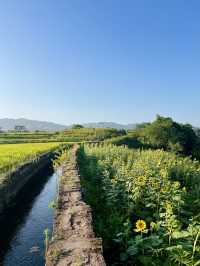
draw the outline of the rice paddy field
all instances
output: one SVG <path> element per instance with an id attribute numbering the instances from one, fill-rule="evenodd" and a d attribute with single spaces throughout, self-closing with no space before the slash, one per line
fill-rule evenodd
<path id="1" fill-rule="evenodd" d="M 14 170 L 21 165 L 29 161 L 32 161 L 37 160 L 38 156 L 60 146 L 61 143 L 28 143 L 24 144 L 1 144 L 0 147 L 0 185 L 1 183 L 5 177 L 4 176 L 5 174 Z"/>
<path id="2" fill-rule="evenodd" d="M 125 133 L 122 132 L 122 131 L 114 129 L 108 128 L 82 128 L 78 129 L 66 129 L 65 131 L 57 132 L 47 132 L 43 131 L 37 132 L 18 132 L 14 131 L 8 132 L 0 132 L 0 144 L 7 144 L 28 143 L 36 143 L 59 142 L 72 142 L 95 141 L 100 141 L 105 139 L 119 136 Z"/>

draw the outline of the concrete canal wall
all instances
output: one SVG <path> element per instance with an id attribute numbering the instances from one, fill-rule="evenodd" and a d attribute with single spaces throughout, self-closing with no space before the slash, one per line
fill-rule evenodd
<path id="1" fill-rule="evenodd" d="M 6 180 L 0 185 L 0 219 L 3 214 L 6 208 L 7 208 L 12 204 L 13 204 L 16 197 L 20 192 L 22 189 L 30 180 L 33 177 L 43 168 L 50 164 L 52 156 L 52 153 L 47 153 L 45 154 L 40 156 L 36 161 L 32 161 L 25 164 L 21 166 L 16 170 L 12 172 L 2 179 Z"/>

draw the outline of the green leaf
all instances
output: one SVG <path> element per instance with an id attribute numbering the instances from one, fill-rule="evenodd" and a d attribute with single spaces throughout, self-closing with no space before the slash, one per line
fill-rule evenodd
<path id="1" fill-rule="evenodd" d="M 163 241 L 163 240 L 158 237 L 159 236 L 153 235 L 149 237 L 150 241 L 151 241 L 151 245 L 154 247 L 156 247 L 160 245 Z"/>
<path id="2" fill-rule="evenodd" d="M 128 259 L 128 254 L 124 252 L 120 254 L 120 260 L 124 262 L 125 261 Z"/>
<path id="3" fill-rule="evenodd" d="M 143 240 L 141 235 L 137 235 L 135 238 L 135 243 L 138 244 L 142 243 L 143 241 Z"/>
<path id="4" fill-rule="evenodd" d="M 174 246 L 171 246 L 166 248 L 167 252 L 168 251 L 180 250 L 183 249 L 182 245 L 178 245 Z"/>
<path id="5" fill-rule="evenodd" d="M 139 261 L 143 264 L 141 265 L 148 266 L 153 265 L 152 262 L 152 257 L 146 256 L 139 256 Z"/>
<path id="6" fill-rule="evenodd" d="M 154 208 L 156 205 L 152 203 L 147 203 L 146 206 L 148 208 Z"/>
<path id="7" fill-rule="evenodd" d="M 133 246 L 128 247 L 127 252 L 130 256 L 136 255 L 138 253 L 138 249 L 137 246 L 133 245 Z"/>
<path id="8" fill-rule="evenodd" d="M 175 231 L 174 233 L 173 231 L 172 238 L 176 239 L 189 237 L 190 235 L 191 234 L 187 231 Z"/>

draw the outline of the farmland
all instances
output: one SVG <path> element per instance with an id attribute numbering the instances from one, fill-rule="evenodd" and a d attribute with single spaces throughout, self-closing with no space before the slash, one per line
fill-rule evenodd
<path id="1" fill-rule="evenodd" d="M 81 175 L 83 176 L 82 183 L 85 199 L 93 210 L 94 226 L 97 235 L 103 237 L 104 251 L 109 265 L 194 265 L 198 265 L 200 261 L 200 217 L 199 213 L 200 203 L 199 199 L 200 193 L 200 164 L 196 161 L 192 161 L 189 157 L 182 158 L 172 153 L 161 150 L 131 150 L 125 147 L 118 147 L 111 145 L 85 145 L 79 152 L 79 164 Z"/>
<path id="2" fill-rule="evenodd" d="M 88 128 L 81 128 L 79 129 L 69 129 L 59 132 L 15 132 L 17 131 L 6 132 L 0 133 L 0 144 L 6 143 L 10 144 L 23 143 L 37 143 L 58 142 L 71 142 L 94 141 L 100 141 L 104 139 L 119 136 L 124 134 L 124 132 L 119 130 L 114 129 Z"/>
<path id="3" fill-rule="evenodd" d="M 111 129 L 76 128 L 54 133 L 48 132 L 9 132 L 0 134 L 0 152 L 0 173 L 2 177 L 0 183 L 10 182 L 8 174 L 27 162 L 34 162 L 43 154 L 64 145 L 69 147 L 73 145 L 74 149 L 65 149 L 55 157 L 53 165 L 56 169 L 66 164 L 64 175 L 59 176 L 60 197 L 66 196 L 62 189 L 66 190 L 74 201 L 74 207 L 64 200 L 62 204 L 54 204 L 63 218 L 62 221 L 67 221 L 69 216 L 74 218 L 77 205 L 77 198 L 82 201 L 82 197 L 73 196 L 72 190 L 76 194 L 75 184 L 82 194 L 85 203 L 81 202 L 81 207 L 86 203 L 92 214 L 94 236 L 102 240 L 105 260 L 107 266 L 140 266 L 158 265 L 171 266 L 196 266 L 200 265 L 200 171 L 199 153 L 200 141 L 200 133 L 196 131 L 189 125 L 178 124 L 171 119 L 158 116 L 154 122 L 140 125 L 135 129 L 130 131 Z M 76 229 L 82 238 L 82 224 L 85 218 L 91 221 L 87 211 L 82 213 L 78 211 L 76 220 L 71 218 L 73 225 L 67 227 L 65 223 L 61 222 L 59 229 L 63 243 L 64 234 L 68 240 L 67 230 Z M 55 234 L 54 242 L 58 249 L 57 242 L 61 240 L 56 238 L 57 234 Z M 72 234 L 74 241 L 80 241 L 77 235 Z M 59 250 L 50 258 L 54 261 L 54 256 L 63 252 Z M 72 182 L 76 175 L 77 179 L 74 185 Z M 15 178 L 13 183 L 18 182 L 19 178 Z M 56 186 L 52 189 L 56 190 Z"/>
<path id="4" fill-rule="evenodd" d="M 2 176 L 1 180 L 0 181 L 3 181 L 3 175 L 9 172 L 13 171 L 19 166 L 27 162 L 28 161 L 33 161 L 37 159 L 40 155 L 53 149 L 54 149 L 60 145 L 60 143 L 35 143 L 33 144 L 4 144 L 0 145 L 0 176 Z"/>
<path id="5" fill-rule="evenodd" d="M 16 132 L 18 131 L 6 132 L 0 133 L 0 176 L 5 176 L 5 174 L 13 171 L 19 166 L 23 164 L 27 161 L 32 161 L 37 159 L 39 155 L 57 147 L 61 144 L 90 141 L 99 141 L 104 139 L 118 136 L 124 134 L 124 132 L 113 129 L 105 129 L 81 128 L 79 129 L 68 129 L 64 131 L 51 133 L 52 132 Z M 3 182 L 3 177 L 1 177 L 1 182 Z"/>

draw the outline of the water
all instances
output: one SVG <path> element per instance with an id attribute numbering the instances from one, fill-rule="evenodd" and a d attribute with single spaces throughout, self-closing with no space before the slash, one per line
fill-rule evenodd
<path id="1" fill-rule="evenodd" d="M 53 172 L 49 169 L 47 169 L 33 178 L 33 180 L 20 194 L 16 201 L 16 205 L 9 209 L 8 213 L 5 218 L 3 223 L 0 224 L 0 265 L 9 266 L 41 266 L 45 265 L 44 256 L 45 251 L 44 236 L 44 231 L 47 227 L 52 232 L 53 223 L 54 209 L 49 208 L 48 206 L 51 201 L 55 199 L 56 195 L 57 178 L 58 174 Z"/>

